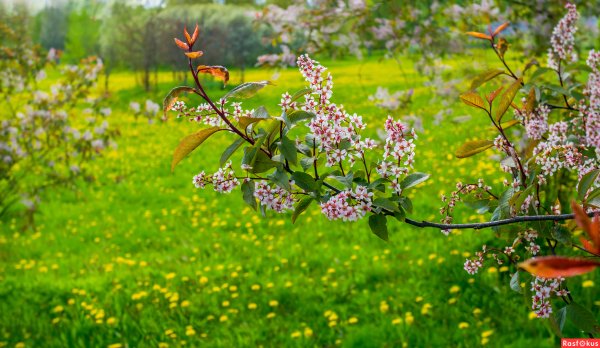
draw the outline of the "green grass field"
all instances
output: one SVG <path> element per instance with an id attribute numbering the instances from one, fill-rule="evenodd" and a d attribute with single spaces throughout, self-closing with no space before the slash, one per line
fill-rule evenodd
<path id="1" fill-rule="evenodd" d="M 239 191 L 221 196 L 210 189 L 197 191 L 190 181 L 199 170 L 216 171 L 221 150 L 233 140 L 230 134 L 217 134 L 170 173 L 171 154 L 181 138 L 198 128 L 183 119 L 150 125 L 127 114 L 129 100 L 145 101 L 146 95 L 136 86 L 133 74 L 121 73 L 110 78 L 113 95 L 111 125 L 120 129 L 119 147 L 90 164 L 95 181 L 79 183 L 76 189 L 48 190 L 36 218 L 35 230 L 22 231 L 19 219 L 0 222 L 0 347 L 255 347 L 322 347 L 481 347 L 554 347 L 559 343 L 543 321 L 530 317 L 530 299 L 509 289 L 510 267 L 489 267 L 472 278 L 462 269 L 465 258 L 485 244 L 504 246 L 504 239 L 489 230 L 454 232 L 449 238 L 432 229 L 417 229 L 392 221 L 390 243 L 383 242 L 371 233 L 365 220 L 357 223 L 329 223 L 315 205 L 293 225 L 288 215 L 270 215 L 265 219 L 244 204 Z M 394 62 L 374 58 L 361 62 L 349 61 L 323 62 L 334 75 L 334 100 L 365 118 L 373 136 L 387 115 L 366 99 L 381 84 L 393 90 L 415 87 L 415 98 L 410 110 L 400 110 L 395 117 L 411 114 L 422 117 L 425 129 L 417 141 L 416 170 L 433 174 L 432 178 L 412 193 L 416 219 L 439 220 L 440 193 L 452 191 L 456 181 L 471 182 L 482 176 L 498 188 L 503 178 L 496 163 L 483 155 L 463 160 L 454 159 L 452 153 L 466 139 L 490 131 L 485 118 L 456 103 L 455 112 L 440 125 L 433 125 L 433 117 L 442 106 L 407 60 L 400 71 Z M 282 92 L 302 89 L 303 81 L 295 68 L 281 71 L 275 85 L 264 89 L 249 105 L 264 105 L 274 115 Z M 593 305 L 593 274 L 568 282 L 576 301 L 584 305 Z M 169 72 L 161 73 L 160 91 L 150 97 L 157 101 L 174 85 Z M 485 60 L 482 52 L 444 63 L 458 67 Z M 273 71 L 255 69 L 246 73 L 246 81 L 271 79 Z M 465 209 L 460 209 L 455 221 L 483 221 L 486 216 L 473 216 Z M 208 94 L 218 96 L 225 93 L 213 82 Z M 467 123 L 453 122 L 453 116 L 473 115 Z"/>

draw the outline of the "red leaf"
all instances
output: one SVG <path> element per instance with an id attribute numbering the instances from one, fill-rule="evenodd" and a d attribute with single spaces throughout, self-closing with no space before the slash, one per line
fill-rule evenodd
<path id="1" fill-rule="evenodd" d="M 192 46 L 192 40 L 190 34 L 188 32 L 186 27 L 184 27 L 184 35 L 189 46 Z"/>
<path id="2" fill-rule="evenodd" d="M 466 34 L 476 38 L 479 38 L 489 40 L 491 41 L 492 39 L 493 38 L 489 35 L 477 32 L 467 32 Z"/>
<path id="3" fill-rule="evenodd" d="M 226 85 L 229 79 L 229 73 L 227 69 L 225 67 L 221 66 L 210 66 L 201 65 L 196 69 L 200 73 L 204 73 L 209 74 L 218 78 L 221 78 L 224 82 Z"/>
<path id="4" fill-rule="evenodd" d="M 196 25 L 191 39 L 192 45 L 196 42 L 196 41 L 199 35 L 199 27 L 197 23 Z"/>
<path id="5" fill-rule="evenodd" d="M 506 22 L 504 23 L 498 27 L 496 29 L 492 35 L 492 36 L 496 36 L 497 35 L 508 27 L 510 23 L 508 22 Z"/>
<path id="6" fill-rule="evenodd" d="M 180 48 L 187 51 L 189 48 L 188 44 L 187 44 L 176 38 L 174 38 L 175 42 L 179 48 Z"/>
<path id="7" fill-rule="evenodd" d="M 200 57 L 204 54 L 203 53 L 202 51 L 197 51 L 193 52 L 185 52 L 185 54 L 188 58 L 193 59 L 195 59 Z"/>
<path id="8" fill-rule="evenodd" d="M 593 221 L 589 218 L 584 209 L 573 201 L 571 205 L 575 216 L 575 220 L 578 226 L 586 232 L 589 236 L 594 247 L 590 251 L 597 253 L 600 252 L 600 218 L 596 215 Z"/>
<path id="9" fill-rule="evenodd" d="M 574 258 L 558 256 L 543 256 L 529 259 L 519 264 L 519 267 L 536 276 L 547 278 L 569 277 L 583 274 L 594 270 L 600 263 L 599 261 L 591 259 Z"/>

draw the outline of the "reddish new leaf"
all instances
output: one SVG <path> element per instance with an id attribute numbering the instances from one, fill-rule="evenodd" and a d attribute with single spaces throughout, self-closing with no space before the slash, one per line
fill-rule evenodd
<path id="1" fill-rule="evenodd" d="M 192 35 L 191 41 L 192 46 L 195 43 L 198 38 L 199 34 L 199 27 L 197 23 L 194 30 L 194 31 Z"/>
<path id="2" fill-rule="evenodd" d="M 583 208 L 574 202 L 572 202 L 571 205 L 575 216 L 575 220 L 578 226 L 586 232 L 589 236 L 594 247 L 591 250 L 586 247 L 589 251 L 596 253 L 600 252 L 600 218 L 597 214 L 593 221 L 590 219 Z"/>
<path id="3" fill-rule="evenodd" d="M 484 39 L 492 41 L 492 37 L 489 35 L 477 32 L 467 32 L 466 34 L 476 38 Z"/>
<path id="4" fill-rule="evenodd" d="M 492 36 L 496 36 L 497 35 L 508 27 L 510 23 L 509 22 L 505 22 L 498 27 L 496 29 L 493 33 Z"/>
<path id="5" fill-rule="evenodd" d="M 489 94 L 487 97 L 488 102 L 491 104 L 502 90 L 503 90 L 504 86 L 500 86 L 499 88 Z"/>
<path id="6" fill-rule="evenodd" d="M 193 52 L 186 52 L 185 54 L 188 58 L 193 59 L 195 59 L 200 57 L 204 54 L 203 53 L 202 51 L 197 51 Z"/>
<path id="7" fill-rule="evenodd" d="M 223 79 L 224 85 L 226 85 L 229 79 L 229 73 L 227 69 L 225 67 L 221 66 L 210 66 L 200 65 L 197 69 L 198 72 L 201 73 L 209 74 L 215 77 Z"/>
<path id="8" fill-rule="evenodd" d="M 192 46 L 192 39 L 189 33 L 188 32 L 186 27 L 184 27 L 184 35 L 189 46 Z"/>
<path id="9" fill-rule="evenodd" d="M 174 38 L 174 40 L 177 46 L 182 49 L 187 51 L 188 49 L 189 51 L 189 45 L 180 40 L 176 38 Z"/>
<path id="10" fill-rule="evenodd" d="M 519 267 L 536 276 L 547 278 L 570 277 L 579 275 L 590 272 L 600 265 L 600 261 L 591 259 L 574 258 L 558 256 L 543 256 L 529 259 L 519 264 Z"/>

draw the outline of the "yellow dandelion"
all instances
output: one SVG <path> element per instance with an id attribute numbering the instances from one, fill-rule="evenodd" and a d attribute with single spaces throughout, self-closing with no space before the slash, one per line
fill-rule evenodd
<path id="1" fill-rule="evenodd" d="M 302 333 L 299 331 L 295 331 L 291 334 L 291 338 L 292 338 L 296 339 L 301 337 Z"/>
<path id="2" fill-rule="evenodd" d="M 449 291 L 451 293 L 456 293 L 460 291 L 462 289 L 457 285 L 455 285 L 451 287 Z"/>
<path id="3" fill-rule="evenodd" d="M 461 322 L 460 324 L 459 322 L 458 328 L 461 329 L 465 329 L 469 327 L 470 326 L 469 323 L 465 322 Z"/>
<path id="4" fill-rule="evenodd" d="M 121 348 L 124 346 L 120 343 L 113 343 L 115 344 L 111 344 L 107 347 L 110 348 Z M 20 348 L 24 347 L 24 343 L 23 345 L 19 347 L 18 344 L 14 347 L 16 348 Z"/>
<path id="5" fill-rule="evenodd" d="M 415 300 L 415 302 L 418 302 L 416 303 L 423 301 L 423 297 L 422 296 L 418 296 Z"/>
<path id="6" fill-rule="evenodd" d="M 411 325 L 414 321 L 414 317 L 411 312 L 406 312 L 405 317 L 405 321 L 407 325 Z"/>
<path id="7" fill-rule="evenodd" d="M 202 284 L 206 284 L 208 282 L 208 278 L 204 276 L 202 276 L 201 278 L 200 276 L 199 283 Z"/>
<path id="8" fill-rule="evenodd" d="M 52 311 L 52 312 L 56 313 L 60 313 L 64 311 L 64 307 L 59 305 L 55 307 Z"/>
<path id="9" fill-rule="evenodd" d="M 358 323 L 358 318 L 354 317 L 352 317 L 348 319 L 348 323 L 352 325 Z"/>
<path id="10" fill-rule="evenodd" d="M 472 313 L 474 313 L 472 314 L 476 316 L 479 315 L 481 313 L 481 309 L 477 308 L 475 308 Z"/>
<path id="11" fill-rule="evenodd" d="M 396 318 L 391 321 L 392 325 L 397 325 L 401 324 L 403 320 L 401 319 L 403 318 Z"/>
<path id="12" fill-rule="evenodd" d="M 489 339 L 487 338 L 482 338 L 481 343 L 481 345 L 487 345 L 485 344 L 489 343 Z"/>
<path id="13" fill-rule="evenodd" d="M 421 314 L 424 315 L 428 315 L 432 306 L 430 303 L 425 303 L 422 308 L 421 310 Z"/>
<path id="14" fill-rule="evenodd" d="M 311 328 L 307 327 L 304 330 L 304 336 L 307 337 L 311 337 L 313 334 L 313 330 Z"/>
<path id="15" fill-rule="evenodd" d="M 538 317 L 536 313 L 532 311 L 528 314 L 528 318 L 531 320 L 536 319 Z"/>
<path id="16" fill-rule="evenodd" d="M 106 324 L 109 325 L 115 325 L 117 321 L 116 318 L 112 317 L 110 317 L 106 320 Z"/>
<path id="17" fill-rule="evenodd" d="M 181 302 L 180 306 L 183 307 L 189 307 L 190 305 L 190 301 L 186 300 L 185 300 Z"/>
<path id="18" fill-rule="evenodd" d="M 594 281 L 591 280 L 587 280 L 582 283 L 582 287 L 586 288 L 590 287 L 594 287 Z"/>
<path id="19" fill-rule="evenodd" d="M 487 330 L 481 333 L 482 338 L 486 338 L 490 336 L 494 333 L 494 330 Z"/>
<path id="20" fill-rule="evenodd" d="M 176 273 L 172 272 L 170 273 L 169 273 L 164 277 L 168 280 L 172 279 L 176 277 Z"/>
<path id="21" fill-rule="evenodd" d="M 251 290 L 255 291 L 259 291 L 261 287 L 260 286 L 259 284 L 255 284 L 251 286 Z"/>
<path id="22" fill-rule="evenodd" d="M 255 303 L 249 303 L 247 307 L 249 308 L 247 309 L 253 310 L 257 308 L 257 304 Z"/>
<path id="23" fill-rule="evenodd" d="M 389 309 L 389 306 L 387 302 L 385 301 L 381 301 L 380 306 L 380 310 L 382 313 L 386 313 Z"/>
<path id="24" fill-rule="evenodd" d="M 230 302 L 228 301 L 223 301 L 222 304 L 223 307 L 228 307 L 230 304 Z"/>
<path id="25" fill-rule="evenodd" d="M 274 318 L 276 315 L 274 312 L 271 312 L 267 314 L 267 318 L 270 319 Z"/>
<path id="26" fill-rule="evenodd" d="M 269 302 L 269 306 L 273 307 L 277 307 L 279 304 L 277 300 L 270 300 Z"/>

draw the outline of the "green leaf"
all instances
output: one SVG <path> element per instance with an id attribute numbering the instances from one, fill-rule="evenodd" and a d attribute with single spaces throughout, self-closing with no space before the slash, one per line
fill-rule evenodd
<path id="1" fill-rule="evenodd" d="M 230 98 L 246 99 L 251 97 L 255 95 L 260 90 L 268 85 L 274 85 L 269 81 L 261 81 L 257 82 L 250 82 L 241 84 L 230 91 L 222 99 L 232 99 Z"/>
<path id="2" fill-rule="evenodd" d="M 395 217 L 398 221 L 403 222 L 405 221 L 406 215 L 405 211 L 402 209 L 398 210 L 400 211 L 394 212 L 394 219 Z"/>
<path id="3" fill-rule="evenodd" d="M 398 203 L 399 201 L 400 206 L 409 214 L 413 212 L 413 205 L 411 200 L 407 197 L 400 197 Z"/>
<path id="4" fill-rule="evenodd" d="M 571 246 L 572 244 L 570 231 L 568 229 L 561 225 L 557 225 L 553 227 L 551 236 L 559 242 L 567 246 Z"/>
<path id="5" fill-rule="evenodd" d="M 557 336 L 562 337 L 562 333 L 567 317 L 567 307 L 564 307 L 559 309 L 554 317 L 554 318 L 556 322 L 559 335 Z"/>
<path id="6" fill-rule="evenodd" d="M 165 120 L 167 117 L 167 113 L 172 106 L 174 105 L 178 98 L 180 94 L 181 94 L 185 92 L 194 92 L 195 90 L 194 88 L 186 86 L 180 86 L 172 89 L 163 100 L 163 112 Z"/>
<path id="7" fill-rule="evenodd" d="M 476 140 L 472 141 L 468 141 L 462 145 L 459 149 L 456 150 L 455 155 L 458 158 L 466 158 L 474 155 L 484 151 L 490 148 L 494 145 L 493 141 L 485 140 Z"/>
<path id="8" fill-rule="evenodd" d="M 520 286 L 519 276 L 519 272 L 517 270 L 512 276 L 510 282 L 510 288 L 514 291 L 518 293 L 522 293 L 522 290 Z"/>
<path id="9" fill-rule="evenodd" d="M 243 182 L 241 186 L 241 188 L 243 195 L 243 200 L 256 211 L 257 207 L 257 204 L 256 199 L 254 196 L 255 187 L 255 183 L 252 181 L 248 181 L 250 182 Z"/>
<path id="10" fill-rule="evenodd" d="M 485 106 L 485 101 L 476 92 L 470 91 L 460 95 L 460 98 L 465 104 L 470 106 L 479 108 L 483 110 L 487 110 Z"/>
<path id="11" fill-rule="evenodd" d="M 576 327 L 584 332 L 593 334 L 598 333 L 600 328 L 593 313 L 586 308 L 574 302 L 572 302 L 564 308 L 566 308 L 567 319 L 573 323 Z"/>
<path id="12" fill-rule="evenodd" d="M 310 119 L 316 116 L 314 115 L 316 114 L 311 113 L 301 110 L 298 110 L 294 111 L 288 115 L 287 116 L 291 126 L 303 120 Z"/>
<path id="13" fill-rule="evenodd" d="M 541 67 L 542 68 L 538 68 L 532 75 L 531 74 L 530 81 L 534 81 L 535 80 L 544 74 L 548 73 L 549 72 L 554 72 L 554 70 L 549 68 Z"/>
<path id="14" fill-rule="evenodd" d="M 300 201 L 296 206 L 292 216 L 292 223 L 295 223 L 297 219 L 303 212 L 307 210 L 307 209 L 313 201 L 313 198 L 308 197 L 310 198 L 305 198 Z"/>
<path id="15" fill-rule="evenodd" d="M 512 206 L 515 211 L 519 212 L 524 202 L 527 198 L 528 196 L 532 194 L 534 187 L 535 186 L 531 185 L 524 190 L 520 192 L 515 193 L 513 196 L 509 201 L 510 206 Z"/>
<path id="16" fill-rule="evenodd" d="M 500 123 L 500 127 L 505 130 L 518 124 L 520 124 L 521 123 L 517 120 L 513 120 L 515 119 L 508 121 Z"/>
<path id="17" fill-rule="evenodd" d="M 293 181 L 294 179 L 295 185 L 308 192 L 313 192 L 315 189 L 316 182 L 314 178 L 310 175 L 306 173 L 298 171 L 295 171 L 291 177 Z"/>
<path id="18" fill-rule="evenodd" d="M 578 185 L 578 196 L 579 200 L 583 201 L 589 189 L 592 187 L 600 173 L 600 169 L 596 169 L 591 171 L 583 176 Z"/>
<path id="19" fill-rule="evenodd" d="M 504 70 L 500 69 L 492 69 L 484 72 L 474 78 L 471 83 L 471 90 L 474 90 L 486 82 L 494 78 L 499 75 L 504 73 Z"/>
<path id="20" fill-rule="evenodd" d="M 491 203 L 490 199 L 479 199 L 475 200 L 464 200 L 463 203 L 470 208 L 474 210 L 478 214 L 483 214 L 487 213 L 490 209 L 490 203 Z"/>
<path id="21" fill-rule="evenodd" d="M 242 138 L 237 138 L 232 144 L 228 146 L 224 152 L 222 154 L 220 160 L 220 166 L 222 167 L 238 148 L 244 143 L 244 139 Z"/>
<path id="22" fill-rule="evenodd" d="M 373 206 L 381 208 L 390 212 L 399 212 L 398 204 L 386 198 L 378 198 L 372 201 Z"/>
<path id="23" fill-rule="evenodd" d="M 570 96 L 570 92 L 566 89 L 565 88 L 558 85 L 545 85 L 544 87 L 547 89 L 559 94 L 563 95 Z"/>
<path id="24" fill-rule="evenodd" d="M 348 188 L 352 188 L 353 178 L 353 173 L 349 172 L 346 176 L 333 176 L 332 178 L 339 182 L 343 185 Z"/>
<path id="25" fill-rule="evenodd" d="M 289 177 L 285 171 L 279 168 L 278 169 L 268 176 L 266 177 L 282 188 L 288 191 L 292 190 L 291 189 L 289 181 Z"/>
<path id="26" fill-rule="evenodd" d="M 386 215 L 374 214 L 369 217 L 369 226 L 371 230 L 374 234 L 380 238 L 385 241 L 389 241 L 388 234 Z"/>
<path id="27" fill-rule="evenodd" d="M 313 91 L 309 88 L 304 88 L 304 89 L 297 91 L 291 98 L 291 102 L 293 102 L 300 98 L 301 97 L 307 94 L 309 94 Z"/>
<path id="28" fill-rule="evenodd" d="M 279 148 L 281 153 L 286 160 L 295 165 L 297 164 L 297 153 L 295 141 L 290 139 L 286 136 L 282 136 Z"/>
<path id="29" fill-rule="evenodd" d="M 417 172 L 418 173 L 413 173 L 404 178 L 400 183 L 401 190 L 405 190 L 409 188 L 413 187 L 429 179 L 430 175 L 429 174 Z"/>
<path id="30" fill-rule="evenodd" d="M 253 118 L 262 119 L 266 119 L 270 118 L 270 116 L 268 112 L 264 106 L 260 106 L 253 112 L 252 116 Z"/>
<path id="31" fill-rule="evenodd" d="M 252 166 L 252 170 L 250 170 L 251 173 L 256 174 L 265 172 L 277 166 L 279 164 L 278 163 L 272 160 L 265 154 L 261 151 L 258 151 L 258 152 L 255 158 Z"/>
<path id="32" fill-rule="evenodd" d="M 193 134 L 187 136 L 183 138 L 175 150 L 172 161 L 171 166 L 171 171 L 174 171 L 176 165 L 184 158 L 204 142 L 208 138 L 217 131 L 222 130 L 218 127 L 210 127 L 212 128 L 203 129 Z"/>
<path id="33" fill-rule="evenodd" d="M 522 79 L 520 77 L 510 85 L 503 93 L 501 97 L 500 102 L 496 111 L 495 118 L 496 122 L 500 122 L 503 116 L 506 112 L 512 103 L 515 97 L 521 86 Z"/>

